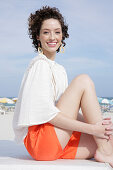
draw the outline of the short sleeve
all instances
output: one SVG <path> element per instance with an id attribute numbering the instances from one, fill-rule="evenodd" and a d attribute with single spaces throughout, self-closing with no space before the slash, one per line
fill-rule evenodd
<path id="1" fill-rule="evenodd" d="M 19 96 L 15 110 L 14 128 L 25 127 L 32 125 L 36 125 L 45 123 L 47 122 L 56 116 L 60 110 L 55 106 L 54 99 L 54 91 L 52 83 L 52 73 L 49 65 L 46 61 L 42 60 L 37 60 L 39 61 L 36 61 L 26 74 L 22 83 Z"/>

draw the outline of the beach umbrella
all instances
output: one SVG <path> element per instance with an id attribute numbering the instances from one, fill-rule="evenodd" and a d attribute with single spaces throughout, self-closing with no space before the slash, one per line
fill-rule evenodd
<path id="1" fill-rule="evenodd" d="M 15 102 L 19 99 L 15 97 L 16 98 L 12 98 L 13 101 Z"/>
<path id="2" fill-rule="evenodd" d="M 0 98 L 0 103 L 6 103 L 13 104 L 15 102 L 11 100 L 12 99 L 6 98 Z"/>
<path id="3" fill-rule="evenodd" d="M 103 99 L 102 102 L 104 104 L 112 104 L 111 100 L 105 99 Z"/>
<path id="4" fill-rule="evenodd" d="M 113 100 L 110 100 L 110 104 L 113 105 Z"/>
<path id="5" fill-rule="evenodd" d="M 103 99 L 101 103 L 105 104 L 109 104 L 109 100 L 107 99 Z"/>
<path id="6" fill-rule="evenodd" d="M 7 103 L 7 102 L 6 98 L 0 98 L 0 103 Z"/>
<path id="7" fill-rule="evenodd" d="M 103 98 L 99 97 L 96 98 L 98 98 L 98 102 L 101 103 L 102 103 Z"/>
<path id="8" fill-rule="evenodd" d="M 9 99 L 7 99 L 7 103 L 10 104 L 14 104 L 15 102 L 13 100 Z"/>

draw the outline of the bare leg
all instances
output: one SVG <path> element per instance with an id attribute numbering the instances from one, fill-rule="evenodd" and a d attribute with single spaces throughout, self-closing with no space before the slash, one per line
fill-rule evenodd
<path id="1" fill-rule="evenodd" d="M 88 159 L 93 158 L 95 153 L 97 149 L 97 145 L 92 135 L 87 134 L 83 133 L 82 132 L 80 139 L 77 151 L 75 158 L 76 159 Z M 83 116 L 84 115 L 78 114 L 77 120 L 82 121 L 80 122 L 85 122 Z"/>
<path id="2" fill-rule="evenodd" d="M 64 113 L 70 113 L 70 109 L 71 108 L 73 108 L 73 106 L 76 106 L 74 114 L 75 114 L 75 120 L 77 117 L 78 111 L 80 107 L 81 106 L 84 118 L 87 123 L 94 124 L 102 120 L 101 112 L 100 109 L 96 95 L 94 85 L 90 78 L 86 75 L 81 75 L 83 76 L 78 76 L 78 77 L 74 79 L 74 87 L 76 95 L 75 97 L 73 91 L 71 95 L 71 96 L 67 94 L 71 93 L 71 88 L 72 84 L 66 91 L 63 96 L 62 95 L 56 106 Z M 94 138 L 98 148 L 96 152 L 95 159 L 98 161 L 103 162 L 107 162 L 111 164 L 112 167 L 113 165 L 113 148 L 110 142 L 106 142 L 108 141 L 106 139 L 102 139 L 95 137 Z M 63 104 L 65 106 L 69 104 L 67 103 L 65 103 L 65 96 L 69 98 L 69 102 L 71 101 L 70 108 L 68 107 L 65 107 L 65 109 L 62 109 Z"/>
<path id="3" fill-rule="evenodd" d="M 93 158 L 97 149 L 97 145 L 92 135 L 82 133 L 81 136 L 79 144 L 77 151 L 77 153 L 75 159 L 86 159 Z M 84 122 L 84 119 L 82 114 L 78 114 L 77 120 L 82 121 L 80 122 Z M 112 136 L 110 141 L 112 145 L 113 148 L 113 136 Z"/>
<path id="4" fill-rule="evenodd" d="M 85 88 L 88 88 L 85 92 L 83 96 L 82 95 L 81 104 L 81 108 L 84 115 L 84 117 L 86 121 L 87 122 L 93 124 L 97 123 L 97 122 L 102 120 L 102 116 L 101 112 L 96 95 L 95 89 L 93 84 L 92 82 L 89 88 L 88 86 Z M 100 138 L 94 137 L 95 140 L 98 148 L 96 151 L 95 158 L 97 161 L 108 162 L 113 166 L 113 148 L 110 142 L 109 143 L 106 139 L 102 139 Z M 112 157 L 112 161 L 110 160 Z"/>

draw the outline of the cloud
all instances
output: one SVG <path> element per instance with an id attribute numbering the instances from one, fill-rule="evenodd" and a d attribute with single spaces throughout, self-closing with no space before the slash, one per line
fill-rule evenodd
<path id="1" fill-rule="evenodd" d="M 13 60 L 1 59 L 0 60 L 0 77 L 8 77 L 17 75 L 19 72 L 19 74 L 23 74 L 26 68 L 28 63 L 29 63 L 29 59 L 25 58 L 21 59 L 23 58 L 19 59 Z"/>
<path id="2" fill-rule="evenodd" d="M 100 69 L 105 68 L 103 69 L 111 67 L 113 65 L 111 64 L 110 63 L 103 60 L 96 59 L 87 57 L 73 57 L 69 58 L 71 57 L 64 59 L 60 59 L 60 63 L 63 63 L 67 68 L 76 69 L 74 68 L 78 69 L 82 69 L 80 68 L 85 69 L 95 69 L 99 68 Z"/>

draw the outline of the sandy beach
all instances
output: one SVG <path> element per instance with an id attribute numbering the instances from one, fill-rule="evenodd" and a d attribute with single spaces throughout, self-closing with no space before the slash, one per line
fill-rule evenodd
<path id="1" fill-rule="evenodd" d="M 13 112 L 9 112 L 9 113 L 4 115 L 0 115 L 0 140 L 13 140 L 14 138 L 14 134 L 12 126 L 13 114 Z"/>

